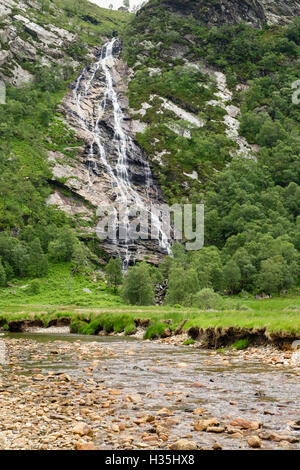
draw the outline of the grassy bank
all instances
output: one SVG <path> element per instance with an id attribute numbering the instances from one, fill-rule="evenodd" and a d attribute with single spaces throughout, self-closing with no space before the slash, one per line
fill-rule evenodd
<path id="1" fill-rule="evenodd" d="M 52 320 L 64 317 L 69 318 L 72 326 L 72 331 L 87 334 L 96 334 L 101 330 L 118 333 L 132 334 L 136 330 L 137 319 L 144 320 L 145 338 L 158 337 L 168 328 L 174 332 L 182 322 L 187 321 L 182 329 L 186 331 L 193 327 L 205 329 L 212 328 L 230 328 L 265 329 L 270 333 L 285 332 L 289 334 L 300 335 L 300 294 L 296 292 L 284 296 L 267 299 L 256 300 L 250 295 L 243 297 L 224 297 L 224 306 L 221 311 L 201 310 L 194 308 L 187 308 L 176 306 L 162 306 L 138 307 L 125 305 L 118 295 L 113 294 L 107 286 L 101 271 L 95 273 L 90 277 L 71 274 L 71 266 L 67 263 L 51 265 L 47 278 L 36 280 L 26 279 L 21 282 L 12 281 L 8 287 L 0 289 L 0 322 L 7 330 L 9 322 L 16 320 L 41 320 L 46 327 Z"/>
<path id="2" fill-rule="evenodd" d="M 149 320 L 145 336 L 147 338 L 158 336 L 168 327 L 173 331 L 185 320 L 184 330 L 188 330 L 192 327 L 205 328 L 230 328 L 265 329 L 270 333 L 285 332 L 296 336 L 300 335 L 300 298 L 292 296 L 282 299 L 276 299 L 256 301 L 248 301 L 249 310 L 202 311 L 192 309 L 165 307 L 133 307 L 122 305 L 112 307 L 90 308 L 71 305 L 23 304 L 0 307 L 0 321 L 4 324 L 14 320 L 32 320 L 41 319 L 46 327 L 51 320 L 63 317 L 69 318 L 75 332 L 86 334 L 96 334 L 101 330 L 118 333 L 125 331 L 126 335 L 135 332 L 136 319 Z"/>

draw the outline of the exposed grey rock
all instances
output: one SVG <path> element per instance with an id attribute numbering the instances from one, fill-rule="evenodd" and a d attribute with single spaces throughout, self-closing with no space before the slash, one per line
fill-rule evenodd
<path id="1" fill-rule="evenodd" d="M 179 14 L 183 16 L 187 16 L 191 15 L 201 22 L 211 26 L 221 26 L 225 24 L 238 24 L 242 22 L 249 23 L 260 29 L 264 24 L 284 24 L 290 21 L 294 17 L 300 14 L 300 0 L 222 0 L 211 2 L 207 0 L 160 0 L 160 7 L 164 7 L 173 13 Z M 137 15 L 141 14 L 145 10 L 155 10 L 158 3 L 150 1 Z"/>
<path id="2" fill-rule="evenodd" d="M 39 10 L 40 5 L 33 1 L 25 3 L 12 0 L 0 0 L 0 15 L 2 28 L 0 34 L 0 39 L 2 43 L 7 45 L 8 49 L 0 51 L 0 67 L 5 65 L 0 72 L 0 79 L 4 79 L 6 82 L 15 86 L 19 86 L 34 79 L 32 74 L 22 68 L 24 58 L 36 64 L 38 57 L 41 65 L 46 66 L 56 63 L 65 65 L 67 61 L 75 68 L 78 64 L 76 61 L 68 57 L 64 49 L 69 44 L 76 41 L 76 36 L 68 31 L 50 24 L 41 26 L 33 21 L 32 8 Z M 14 15 L 13 20 L 18 22 L 18 27 L 14 26 L 11 19 L 12 8 L 16 8 L 23 13 Z M 20 37 L 20 29 L 25 33 L 29 33 L 29 37 L 25 40 Z"/>

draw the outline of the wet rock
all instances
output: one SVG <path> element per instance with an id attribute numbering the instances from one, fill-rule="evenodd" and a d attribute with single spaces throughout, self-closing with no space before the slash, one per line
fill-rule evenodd
<path id="1" fill-rule="evenodd" d="M 212 447 L 213 450 L 221 450 L 223 449 L 221 445 L 218 443 L 214 443 Z"/>
<path id="2" fill-rule="evenodd" d="M 201 408 L 196 408 L 193 412 L 193 414 L 197 416 L 201 416 L 208 411 L 204 408 L 199 407 Z"/>
<path id="3" fill-rule="evenodd" d="M 172 450 L 196 450 L 198 449 L 197 444 L 193 441 L 192 441 L 185 439 L 180 439 L 171 445 L 170 448 Z"/>
<path id="4" fill-rule="evenodd" d="M 262 440 L 265 440 L 277 442 L 286 441 L 291 443 L 295 443 L 299 442 L 300 438 L 299 438 L 295 436 L 283 435 L 273 432 L 269 432 L 265 431 L 260 433 L 259 436 Z"/>
<path id="5" fill-rule="evenodd" d="M 225 428 L 220 426 L 208 426 L 206 430 L 206 432 L 217 433 L 221 433 L 225 432 Z"/>
<path id="6" fill-rule="evenodd" d="M 164 408 L 160 409 L 160 410 L 156 412 L 156 415 L 162 417 L 167 417 L 172 416 L 172 412 L 166 408 Z"/>
<path id="7" fill-rule="evenodd" d="M 239 418 L 235 418 L 235 419 L 231 421 L 230 425 L 234 427 L 237 427 L 241 429 L 252 430 L 256 430 L 260 428 L 261 425 L 262 424 L 254 421 L 249 421 L 245 419 Z"/>
<path id="8" fill-rule="evenodd" d="M 193 423 L 194 429 L 194 430 L 199 431 L 208 431 L 206 430 L 210 427 L 216 427 L 220 424 L 218 419 L 216 418 L 212 418 L 210 419 L 203 419 Z"/>
<path id="9" fill-rule="evenodd" d="M 257 436 L 251 436 L 248 440 L 248 445 L 252 448 L 260 448 L 262 447 L 262 443 L 261 439 Z"/>

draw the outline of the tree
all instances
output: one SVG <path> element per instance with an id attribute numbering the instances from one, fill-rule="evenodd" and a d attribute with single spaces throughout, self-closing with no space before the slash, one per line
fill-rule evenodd
<path id="1" fill-rule="evenodd" d="M 241 272 L 238 266 L 235 261 L 231 260 L 227 262 L 227 263 L 224 267 L 224 272 L 225 286 L 229 291 L 230 293 L 234 293 L 238 291 L 240 280 L 241 282 Z"/>
<path id="2" fill-rule="evenodd" d="M 117 289 L 119 285 L 121 285 L 123 277 L 122 274 L 122 262 L 120 258 L 111 258 L 108 263 L 105 267 L 106 278 L 110 287 L 114 289 L 114 293 L 117 293 Z"/>
<path id="3" fill-rule="evenodd" d="M 6 273 L 4 268 L 2 264 L 1 257 L 0 259 L 0 287 L 2 287 L 6 285 Z"/>
<path id="4" fill-rule="evenodd" d="M 296 265 L 292 264 L 289 266 L 282 256 L 276 256 L 263 261 L 262 260 L 260 273 L 257 277 L 257 288 L 260 292 L 264 292 L 268 294 L 275 293 L 280 294 L 281 290 L 290 288 L 295 286 L 297 278 L 297 270 Z"/>
<path id="5" fill-rule="evenodd" d="M 154 291 L 155 283 L 151 276 L 150 267 L 145 263 L 141 263 L 129 268 L 126 276 L 125 276 L 123 285 L 121 291 L 121 296 L 124 301 L 133 305 L 152 305 L 154 302 Z"/>
<path id="6" fill-rule="evenodd" d="M 169 276 L 168 287 L 168 291 L 166 296 L 165 303 L 173 305 L 176 304 L 187 305 L 191 305 L 192 301 L 192 297 L 199 289 L 199 284 L 196 270 L 192 268 L 185 270 L 180 266 L 175 266 L 171 271 Z"/>
<path id="7" fill-rule="evenodd" d="M 40 240 L 36 237 L 30 244 L 30 274 L 37 277 L 41 277 L 47 275 L 48 271 L 48 263 L 46 258 L 41 247 Z"/>
<path id="8" fill-rule="evenodd" d="M 83 274 L 88 274 L 88 273 L 90 269 L 90 264 L 88 254 L 88 248 L 82 243 L 78 241 L 77 241 L 74 246 L 72 256 L 72 271 L 73 273 L 77 273 L 79 272 Z"/>
<path id="9" fill-rule="evenodd" d="M 49 247 L 48 250 L 50 258 L 54 261 L 70 261 L 72 257 L 77 241 L 76 237 L 72 230 L 68 227 L 64 227 L 59 231 L 57 239 L 49 243 Z"/>
<path id="10" fill-rule="evenodd" d="M 259 134 L 257 136 L 257 140 L 258 144 L 263 146 L 270 147 L 274 146 L 279 140 L 283 140 L 285 136 L 285 132 L 280 123 L 281 122 L 275 121 L 275 122 L 270 119 L 266 119 L 266 120 L 262 126 L 261 126 Z"/>
<path id="11" fill-rule="evenodd" d="M 223 268 L 220 253 L 217 247 L 212 246 L 208 247 L 205 247 L 198 251 L 191 254 L 191 264 L 197 271 L 200 288 L 213 287 L 214 290 L 218 291 L 222 291 L 224 283 L 223 276 Z"/>

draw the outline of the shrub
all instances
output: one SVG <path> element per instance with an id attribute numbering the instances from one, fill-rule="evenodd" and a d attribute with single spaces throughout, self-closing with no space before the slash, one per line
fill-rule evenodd
<path id="1" fill-rule="evenodd" d="M 193 296 L 193 306 L 203 310 L 221 308 L 223 303 L 222 298 L 219 294 L 215 293 L 212 289 L 208 288 L 204 288 L 198 292 Z"/>
<path id="2" fill-rule="evenodd" d="M 39 281 L 37 280 L 33 280 L 30 284 L 28 290 L 27 288 L 27 293 L 34 295 L 35 295 L 39 294 L 41 290 L 41 286 Z"/>
<path id="3" fill-rule="evenodd" d="M 190 345 L 195 343 L 195 340 L 191 339 L 189 339 L 183 342 L 185 343 L 182 344 L 186 345 Z"/>
<path id="4" fill-rule="evenodd" d="M 70 327 L 70 333 L 73 334 L 84 334 L 83 332 L 85 331 L 87 324 L 88 323 L 78 320 L 74 320 L 76 321 L 71 322 Z"/>
<path id="5" fill-rule="evenodd" d="M 106 278 L 110 287 L 113 288 L 115 294 L 117 291 L 118 286 L 122 283 L 122 262 L 120 258 L 111 258 L 107 265 L 105 266 L 105 270 Z"/>

